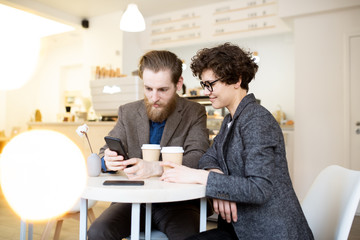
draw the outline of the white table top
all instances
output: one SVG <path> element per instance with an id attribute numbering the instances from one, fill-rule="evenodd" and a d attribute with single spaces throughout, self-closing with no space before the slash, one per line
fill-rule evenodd
<path id="1" fill-rule="evenodd" d="M 146 182 L 143 186 L 104 186 L 103 183 L 106 180 L 114 180 L 127 179 L 126 177 L 117 175 L 104 174 L 97 177 L 89 177 L 87 185 L 81 196 L 83 198 L 101 201 L 133 203 L 147 203 L 170 202 L 188 200 L 201 198 L 205 197 L 206 186 L 197 184 L 185 184 L 171 183 L 160 181 L 158 177 L 143 180 Z"/>

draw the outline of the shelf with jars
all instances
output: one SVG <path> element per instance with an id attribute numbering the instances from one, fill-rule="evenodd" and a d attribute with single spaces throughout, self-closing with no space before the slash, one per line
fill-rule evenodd
<path id="1" fill-rule="evenodd" d="M 209 130 L 209 140 L 212 142 L 214 138 L 218 133 L 220 129 L 223 119 L 226 114 L 228 114 L 228 110 L 225 108 L 217 109 L 213 108 L 209 99 L 208 96 L 190 96 L 185 98 L 195 102 L 199 103 L 204 106 L 205 106 L 207 117 L 207 127 Z"/>

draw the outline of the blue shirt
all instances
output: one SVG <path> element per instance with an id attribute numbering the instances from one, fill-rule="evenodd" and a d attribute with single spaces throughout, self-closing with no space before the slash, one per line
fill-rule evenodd
<path id="1" fill-rule="evenodd" d="M 165 119 L 162 123 L 150 121 L 150 139 L 149 143 L 152 144 L 160 144 L 160 143 L 162 136 L 166 121 Z"/>
<path id="2" fill-rule="evenodd" d="M 166 120 L 160 123 L 158 122 L 154 122 L 150 120 L 150 136 L 149 143 L 152 144 L 160 144 L 166 122 Z M 106 168 L 104 158 L 103 156 L 101 159 L 102 164 L 102 168 L 103 172 L 115 173 L 115 171 L 107 171 Z"/>

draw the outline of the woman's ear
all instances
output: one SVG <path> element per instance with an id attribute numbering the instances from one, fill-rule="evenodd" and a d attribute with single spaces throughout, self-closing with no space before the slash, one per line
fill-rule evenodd
<path id="1" fill-rule="evenodd" d="M 234 84 L 234 88 L 237 89 L 241 87 L 241 82 L 242 80 L 240 76 L 238 82 Z"/>

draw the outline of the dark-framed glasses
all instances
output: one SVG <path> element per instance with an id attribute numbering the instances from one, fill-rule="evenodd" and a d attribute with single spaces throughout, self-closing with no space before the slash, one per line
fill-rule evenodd
<path id="1" fill-rule="evenodd" d="M 215 83 L 216 82 L 222 79 L 217 79 L 211 82 L 207 81 L 200 81 L 200 84 L 203 89 L 207 88 L 206 89 L 210 92 L 213 92 L 213 86 Z"/>

